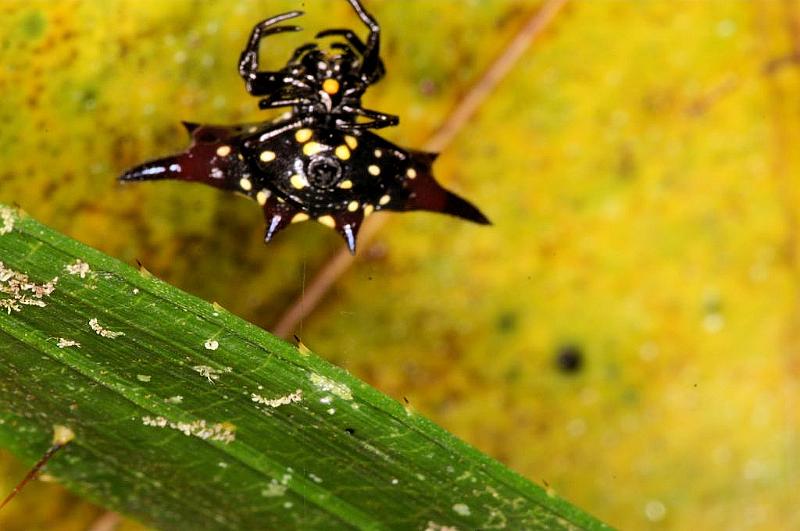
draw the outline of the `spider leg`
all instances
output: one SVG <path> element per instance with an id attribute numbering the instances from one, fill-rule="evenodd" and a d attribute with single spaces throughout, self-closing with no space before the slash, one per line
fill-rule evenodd
<path id="1" fill-rule="evenodd" d="M 289 31 L 301 31 L 299 26 L 273 26 L 283 21 L 301 16 L 304 12 L 298 11 L 292 11 L 265 20 L 255 26 L 252 31 L 247 44 L 240 57 L 238 68 L 240 75 L 246 83 L 246 87 L 249 93 L 255 96 L 267 95 L 283 84 L 285 75 L 283 72 L 259 72 L 259 47 L 261 40 L 271 35 Z"/>
<path id="2" fill-rule="evenodd" d="M 354 58 L 355 54 L 351 46 L 346 43 L 340 42 L 336 42 L 331 44 L 332 49 L 342 50 L 348 58 Z"/>
<path id="3" fill-rule="evenodd" d="M 306 43 L 296 49 L 291 57 L 288 62 L 288 64 L 296 64 L 302 55 L 303 54 L 308 51 L 314 49 L 318 47 L 316 43 Z"/>
<path id="4" fill-rule="evenodd" d="M 379 129 L 392 126 L 396 124 L 385 124 L 378 121 L 364 122 L 359 123 L 341 122 L 337 122 L 337 127 L 343 130 L 349 131 L 360 130 L 375 129 Z"/>
<path id="5" fill-rule="evenodd" d="M 291 122 L 281 123 L 276 124 L 276 126 L 264 132 L 258 136 L 257 141 L 263 143 L 270 139 L 292 130 L 305 126 L 312 126 L 317 121 L 312 117 L 306 117 L 306 118 L 295 120 Z M 244 144 L 249 147 L 251 141 L 249 141 Z"/>
<path id="6" fill-rule="evenodd" d="M 366 44 L 351 30 L 343 28 L 333 28 L 318 32 L 315 36 L 316 39 L 332 36 L 341 36 L 358 52 L 363 55 L 366 51 Z"/>
<path id="7" fill-rule="evenodd" d="M 329 36 L 342 36 L 363 58 L 367 52 L 367 46 L 352 30 L 336 28 L 322 31 L 316 34 L 315 38 L 321 38 Z M 386 74 L 383 62 L 378 56 L 376 68 L 368 78 L 370 84 L 375 83 L 381 79 Z M 332 45 L 337 48 L 341 46 Z"/>
<path id="8" fill-rule="evenodd" d="M 274 99 L 270 98 L 266 98 L 259 101 L 259 108 L 263 110 L 290 106 L 309 105 L 314 105 L 315 103 L 313 100 L 306 98 Z"/>
<path id="9" fill-rule="evenodd" d="M 373 121 L 367 122 L 354 122 L 337 121 L 337 126 L 344 128 L 355 129 L 375 129 L 396 126 L 399 122 L 399 117 L 394 115 L 385 114 L 374 110 L 345 106 L 341 109 L 346 112 L 371 119 Z"/>
<path id="10" fill-rule="evenodd" d="M 370 82 L 375 82 L 382 76 L 379 73 L 382 67 L 380 59 L 380 27 L 378 23 L 368 11 L 367 12 L 359 0 L 349 0 L 349 2 L 361 20 L 370 30 L 363 53 L 363 60 L 360 71 L 361 75 Z"/>
<path id="11" fill-rule="evenodd" d="M 306 84 L 291 76 L 287 76 L 283 78 L 285 84 L 271 93 L 266 97 L 259 101 L 259 109 L 268 109 L 288 106 L 307 105 L 314 105 L 317 101 L 313 90 Z"/>

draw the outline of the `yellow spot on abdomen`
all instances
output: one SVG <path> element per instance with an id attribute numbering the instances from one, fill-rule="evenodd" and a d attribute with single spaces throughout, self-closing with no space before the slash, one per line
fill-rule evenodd
<path id="1" fill-rule="evenodd" d="M 338 186 L 341 189 L 350 189 L 354 186 L 353 185 L 352 181 L 348 179 L 341 182 Z"/>
<path id="2" fill-rule="evenodd" d="M 292 218 L 291 223 L 297 223 L 305 221 L 309 219 L 308 215 L 304 213 L 298 213 Z"/>
<path id="3" fill-rule="evenodd" d="M 335 228 L 336 225 L 335 220 L 332 216 L 328 215 L 324 215 L 317 218 L 318 222 L 331 228 Z"/>
<path id="4" fill-rule="evenodd" d="M 374 208 L 373 206 L 369 204 L 365 204 L 363 208 L 364 210 L 364 216 L 366 217 L 370 215 L 374 210 Z"/>
<path id="5" fill-rule="evenodd" d="M 321 144 L 317 142 L 309 142 L 303 146 L 303 153 L 307 156 L 313 156 L 321 151 L 326 147 Z"/>
<path id="6" fill-rule="evenodd" d="M 240 179 L 239 184 L 242 190 L 247 191 L 251 191 L 252 189 L 252 182 L 247 178 L 244 178 Z"/>
<path id="7" fill-rule="evenodd" d="M 258 203 L 260 206 L 264 206 L 266 203 L 271 194 L 270 190 L 263 189 L 257 193 L 256 199 Z"/>
<path id="8" fill-rule="evenodd" d="M 339 145 L 335 151 L 335 155 L 341 160 L 348 160 L 351 156 L 350 149 L 345 145 Z"/>
<path id="9" fill-rule="evenodd" d="M 290 177 L 290 182 L 293 187 L 297 189 L 302 189 L 308 185 L 307 179 L 299 174 L 295 174 Z"/>
<path id="10" fill-rule="evenodd" d="M 229 155 L 231 152 L 231 147 L 226 145 L 222 145 L 224 146 L 220 146 L 216 151 L 216 154 L 221 157 L 225 157 Z"/>
<path id="11" fill-rule="evenodd" d="M 374 156 L 377 158 L 381 158 L 383 153 L 381 149 L 375 149 L 374 152 Z"/>
<path id="12" fill-rule="evenodd" d="M 322 85 L 323 91 L 331 95 L 335 94 L 339 91 L 340 87 L 339 82 L 335 79 L 330 78 L 323 81 Z"/>
<path id="13" fill-rule="evenodd" d="M 272 151 L 262 151 L 260 155 L 260 160 L 264 162 L 269 162 L 275 159 L 276 157 L 275 153 Z"/>
<path id="14" fill-rule="evenodd" d="M 353 212 L 357 211 L 360 205 L 357 201 L 351 201 L 348 205 L 347 207 L 348 211 Z"/>
<path id="15" fill-rule="evenodd" d="M 385 195 L 384 195 L 380 198 L 379 203 L 381 205 L 385 205 L 389 203 L 391 199 L 391 197 L 387 194 Z"/>
<path id="16" fill-rule="evenodd" d="M 415 169 L 413 168 L 409 168 L 406 173 L 407 177 L 410 179 L 414 179 L 417 177 L 417 173 Z"/>
<path id="17" fill-rule="evenodd" d="M 369 165 L 368 167 L 368 171 L 371 175 L 376 176 L 380 175 L 381 171 L 379 167 L 376 165 Z"/>
<path id="18" fill-rule="evenodd" d="M 295 134 L 295 138 L 297 142 L 302 143 L 306 142 L 314 135 L 311 129 L 304 128 L 297 130 Z"/>
<path id="19" fill-rule="evenodd" d="M 358 145 L 358 141 L 357 140 L 354 136 L 350 135 L 345 135 L 344 139 L 346 143 L 352 151 L 356 149 Z"/>

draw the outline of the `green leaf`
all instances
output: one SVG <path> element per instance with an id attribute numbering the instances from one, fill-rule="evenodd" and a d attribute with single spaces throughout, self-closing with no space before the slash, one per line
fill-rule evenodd
<path id="1" fill-rule="evenodd" d="M 77 437 L 47 465 L 48 473 L 74 490 L 107 507 L 128 513 L 148 524 L 163 528 L 254 529 L 319 528 L 492 529 L 602 529 L 604 525 L 483 455 L 419 415 L 307 351 L 295 347 L 213 305 L 196 298 L 49 229 L 7 207 L 0 207 L 0 380 L 0 444 L 31 461 L 48 449 L 55 424 L 73 429 Z"/>

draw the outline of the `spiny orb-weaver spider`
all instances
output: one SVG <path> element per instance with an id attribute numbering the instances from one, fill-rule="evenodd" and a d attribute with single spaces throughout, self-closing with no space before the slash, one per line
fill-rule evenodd
<path id="1" fill-rule="evenodd" d="M 355 253 L 357 234 L 364 219 L 376 210 L 426 210 L 445 213 L 483 224 L 490 222 L 474 205 L 442 187 L 433 177 L 431 167 L 436 154 L 400 148 L 368 130 L 398 125 L 398 117 L 361 107 L 361 98 L 367 88 L 381 79 L 386 71 L 380 56 L 380 26 L 358 0 L 347 0 L 370 32 L 365 43 L 349 29 L 328 29 L 317 34 L 314 38 L 341 37 L 344 41 L 331 43 L 330 50 L 321 50 L 317 43 L 307 43 L 296 49 L 285 67 L 277 71 L 259 71 L 259 47 L 262 39 L 278 33 L 302 30 L 297 26 L 277 24 L 302 15 L 303 11 L 293 11 L 272 17 L 255 26 L 239 61 L 239 72 L 250 94 L 261 98 L 258 105 L 262 109 L 290 107 L 291 111 L 278 119 L 260 123 L 224 126 L 183 122 L 193 141 L 185 152 L 145 163 L 129 170 L 120 177 L 121 181 L 173 179 L 199 182 L 227 190 L 242 193 L 256 200 L 263 210 L 267 226 L 265 240 L 269 241 L 288 224 L 313 219 L 334 229 L 342 235 L 351 253 Z"/>

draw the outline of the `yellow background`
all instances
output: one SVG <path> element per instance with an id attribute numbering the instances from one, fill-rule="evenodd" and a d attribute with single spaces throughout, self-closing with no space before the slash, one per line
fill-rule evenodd
<path id="1" fill-rule="evenodd" d="M 474 201 L 495 223 L 490 229 L 427 213 L 393 214 L 371 249 L 361 249 L 358 262 L 297 331 L 312 350 L 416 409 L 465 440 L 615 526 L 631 529 L 799 529 L 800 464 L 798 378 L 800 374 L 800 242 L 800 6 L 792 0 L 572 0 L 434 166 L 440 181 Z M 178 120 L 228 124 L 264 119 L 236 74 L 236 59 L 254 22 L 304 3 L 286 0 L 223 2 L 177 0 L 49 1 L 0 1 L 0 201 L 18 204 L 35 217 L 130 264 L 139 259 L 153 274 L 269 329 L 342 242 L 334 232 L 313 222 L 290 227 L 268 246 L 262 245 L 263 221 L 256 205 L 213 189 L 170 182 L 121 187 L 114 180 L 125 167 L 182 149 L 187 142 Z M 365 0 L 382 25 L 388 77 L 367 94 L 366 106 L 401 116 L 401 126 L 381 133 L 406 147 L 420 147 L 540 3 L 521 0 Z M 85 529 L 103 512 L 50 484 L 36 483 L 0 514 L 2 529 Z M 307 0 L 303 23 L 310 31 L 337 26 L 360 27 L 344 0 Z M 277 68 L 307 35 L 269 39 L 263 49 L 266 62 Z M 577 374 L 558 371 L 555 356 L 567 344 L 579 347 L 585 363 Z M 0 491 L 8 492 L 27 467 L 0 453 Z"/>

